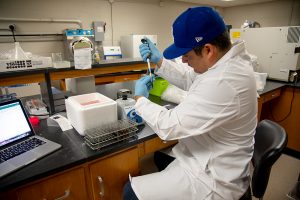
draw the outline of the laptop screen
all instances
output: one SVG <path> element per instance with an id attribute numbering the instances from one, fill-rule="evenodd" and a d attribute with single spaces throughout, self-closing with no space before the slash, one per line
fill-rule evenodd
<path id="1" fill-rule="evenodd" d="M 0 106 L 0 147 L 33 134 L 28 120 L 25 112 L 19 100 L 9 101 L 11 102 L 1 103 Z"/>

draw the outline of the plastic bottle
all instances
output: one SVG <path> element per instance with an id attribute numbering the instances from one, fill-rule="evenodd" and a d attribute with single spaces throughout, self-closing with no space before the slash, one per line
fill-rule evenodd
<path id="1" fill-rule="evenodd" d="M 97 47 L 95 47 L 95 52 L 93 56 L 94 62 L 95 63 L 99 63 L 100 61 L 100 55 Z"/>

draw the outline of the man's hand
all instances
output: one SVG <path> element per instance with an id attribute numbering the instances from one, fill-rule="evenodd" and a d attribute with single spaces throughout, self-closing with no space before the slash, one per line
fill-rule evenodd
<path id="1" fill-rule="evenodd" d="M 162 60 L 162 55 L 157 48 L 152 42 L 150 39 L 146 38 L 147 42 L 148 43 L 142 43 L 139 47 L 139 49 L 141 56 L 146 63 L 148 56 L 150 56 L 150 60 L 151 62 L 156 64 Z"/>
<path id="2" fill-rule="evenodd" d="M 133 95 L 137 97 L 139 96 L 143 96 L 147 98 L 149 97 L 149 92 L 152 88 L 154 79 L 155 79 L 153 75 L 151 78 L 148 74 L 147 76 L 145 76 L 141 78 L 136 82 L 135 87 L 135 95 Z"/>

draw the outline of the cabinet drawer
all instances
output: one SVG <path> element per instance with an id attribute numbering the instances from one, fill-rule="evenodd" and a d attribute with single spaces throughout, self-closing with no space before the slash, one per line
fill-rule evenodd
<path id="1" fill-rule="evenodd" d="M 102 159 L 97 162 L 93 162 L 89 167 L 90 171 L 90 177 L 92 185 L 93 200 L 122 200 L 122 195 L 123 187 L 129 179 L 129 173 L 133 176 L 137 175 L 139 171 L 138 154 L 138 149 L 135 147 L 106 158 Z"/>
<path id="2" fill-rule="evenodd" d="M 164 141 L 159 138 L 159 137 L 155 137 L 157 138 L 154 138 L 145 142 L 145 147 L 144 145 L 145 150 L 145 154 L 152 153 L 158 150 L 160 150 L 175 144 L 178 142 L 176 141 Z"/>
<path id="3" fill-rule="evenodd" d="M 13 190 L 0 193 L 0 199 L 3 200 L 1 199 L 6 200 L 13 200 L 18 199 L 16 190 L 14 188 Z"/>
<path id="4" fill-rule="evenodd" d="M 281 89 L 276 89 L 276 90 L 269 92 L 263 95 L 264 99 L 264 103 L 265 102 L 269 101 L 280 96 L 281 92 Z"/>
<path id="5" fill-rule="evenodd" d="M 59 199 L 72 200 L 79 199 L 86 200 L 88 199 L 87 194 L 85 177 L 83 168 L 79 168 L 50 178 L 28 186 L 23 187 L 17 191 L 19 199 L 22 200 L 42 200 L 40 199 L 47 200 Z"/>

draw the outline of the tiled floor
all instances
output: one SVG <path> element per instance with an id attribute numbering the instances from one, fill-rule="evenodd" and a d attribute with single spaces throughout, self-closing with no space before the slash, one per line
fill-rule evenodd
<path id="1" fill-rule="evenodd" d="M 300 160 L 290 156 L 283 154 L 277 161 L 273 166 L 272 169 L 268 185 L 266 192 L 264 196 L 264 200 L 289 200 L 291 199 L 286 196 L 288 194 L 297 182 L 298 177 L 300 172 Z M 253 198 L 253 200 L 257 199 Z"/>

